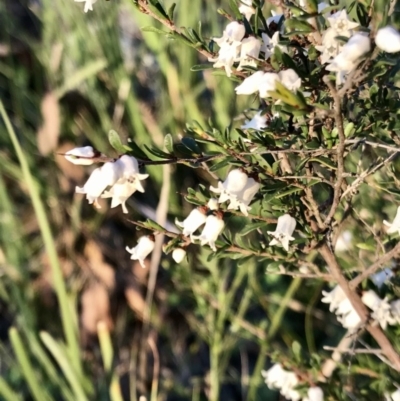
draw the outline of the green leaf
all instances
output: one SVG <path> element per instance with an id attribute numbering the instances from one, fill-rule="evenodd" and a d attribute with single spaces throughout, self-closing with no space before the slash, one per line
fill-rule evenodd
<path id="1" fill-rule="evenodd" d="M 111 146 L 120 154 L 125 154 L 126 152 L 126 150 L 123 144 L 122 143 L 120 138 L 118 134 L 115 130 L 110 130 L 108 134 L 108 139 Z"/>
<path id="2" fill-rule="evenodd" d="M 172 154 L 174 153 L 173 144 L 173 139 L 171 134 L 167 134 L 164 139 L 164 146 L 170 154 Z"/>
<path id="3" fill-rule="evenodd" d="M 176 3 L 173 3 L 169 8 L 167 12 L 169 19 L 169 20 L 173 21 L 174 17 L 174 13 L 176 5 Z"/>
<path id="4" fill-rule="evenodd" d="M 153 26 L 148 26 L 141 28 L 141 31 L 144 32 L 151 32 L 164 35 L 168 33 L 169 32 L 164 31 Z"/>
<path id="5" fill-rule="evenodd" d="M 240 235 L 243 236 L 244 236 L 255 230 L 259 228 L 264 228 L 269 224 L 263 221 L 261 222 L 257 222 L 248 224 L 240 231 Z"/>
<path id="6" fill-rule="evenodd" d="M 181 142 L 184 146 L 195 154 L 198 155 L 202 154 L 201 150 L 197 143 L 193 138 L 189 137 L 183 137 L 181 140 Z"/>
<path id="7" fill-rule="evenodd" d="M 193 72 L 206 70 L 209 69 L 213 69 L 213 65 L 211 64 L 200 64 L 192 66 L 190 70 Z"/>
<path id="8" fill-rule="evenodd" d="M 240 13 L 239 8 L 237 4 L 237 0 L 229 0 L 229 4 L 231 9 L 234 14 L 236 20 L 243 20 L 243 15 Z"/>

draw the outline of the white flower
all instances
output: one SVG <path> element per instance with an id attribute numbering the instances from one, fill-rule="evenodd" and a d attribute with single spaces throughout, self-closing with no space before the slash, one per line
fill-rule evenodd
<path id="1" fill-rule="evenodd" d="M 274 232 L 268 231 L 267 233 L 275 237 L 270 241 L 269 246 L 278 245 L 276 244 L 281 244 L 286 251 L 290 250 L 289 249 L 289 241 L 295 240 L 292 236 L 296 226 L 296 220 L 288 214 L 286 214 L 279 217 L 278 220 L 276 229 Z"/>
<path id="2" fill-rule="evenodd" d="M 371 276 L 370 277 L 371 281 L 379 288 L 381 288 L 384 283 L 394 276 L 394 275 L 393 271 L 389 268 L 386 268 L 376 273 Z"/>
<path id="3" fill-rule="evenodd" d="M 237 95 L 249 95 L 257 92 L 265 74 L 263 71 L 258 71 L 243 80 L 244 81 L 238 86 L 235 89 Z"/>
<path id="4" fill-rule="evenodd" d="M 293 91 L 299 89 L 301 85 L 301 80 L 297 73 L 292 69 L 286 69 L 288 70 L 280 71 L 279 74 L 278 73 L 281 82 L 285 87 L 291 91 Z"/>
<path id="5" fill-rule="evenodd" d="M 207 204 L 207 206 L 210 210 L 214 211 L 212 210 L 218 210 L 219 208 L 218 200 L 214 198 L 210 198 Z"/>
<path id="6" fill-rule="evenodd" d="M 248 216 L 248 210 L 250 210 L 249 205 L 256 194 L 259 191 L 260 185 L 258 182 L 251 177 L 249 177 L 245 186 L 240 193 L 236 194 L 236 199 L 231 198 L 230 203 L 227 210 L 236 210 L 239 208 L 242 213 L 246 216 Z"/>
<path id="7" fill-rule="evenodd" d="M 87 11 L 91 10 L 92 12 L 93 8 L 93 4 L 98 0 L 73 0 L 76 2 L 85 2 L 84 8 L 84 12 L 87 13 Z"/>
<path id="8" fill-rule="evenodd" d="M 388 227 L 387 232 L 388 234 L 392 234 L 396 232 L 400 235 L 400 205 L 397 209 L 397 212 L 395 217 L 392 223 L 390 223 L 385 220 L 382 223 Z"/>
<path id="9" fill-rule="evenodd" d="M 352 246 L 352 240 L 353 236 L 350 230 L 344 230 L 338 237 L 335 246 L 335 253 L 337 252 L 341 252 L 348 251 Z"/>
<path id="10" fill-rule="evenodd" d="M 267 118 L 266 115 L 261 115 L 261 111 L 259 111 L 259 112 L 255 114 L 253 118 L 250 120 L 246 120 L 244 125 L 241 126 L 241 129 L 249 129 L 262 130 L 262 129 L 267 127 L 268 126 L 267 122 Z"/>
<path id="11" fill-rule="evenodd" d="M 138 241 L 137 245 L 133 248 L 126 247 L 127 252 L 131 253 L 131 257 L 129 257 L 133 260 L 138 260 L 140 264 L 144 269 L 145 266 L 144 261 L 149 254 L 153 251 L 155 244 L 155 242 L 148 236 L 142 236 Z"/>
<path id="12" fill-rule="evenodd" d="M 345 294 L 341 287 L 338 285 L 336 286 L 335 286 L 333 290 L 329 292 L 323 290 L 322 293 L 324 297 L 321 300 L 321 302 L 330 304 L 329 309 L 330 312 L 335 312 L 338 308 L 341 303 L 346 299 L 347 299 Z"/>
<path id="13" fill-rule="evenodd" d="M 331 292 L 321 291 L 324 296 L 321 300 L 321 302 L 330 304 L 329 309 L 331 312 L 335 312 L 337 316 L 337 320 L 347 329 L 353 329 L 357 327 L 361 323 L 361 319 L 357 313 L 354 309 L 351 303 L 340 286 L 336 286 Z"/>
<path id="14" fill-rule="evenodd" d="M 304 401 L 323 401 L 324 399 L 324 395 L 322 389 L 319 387 L 312 387 L 308 389 L 307 397 L 302 400 Z"/>
<path id="15" fill-rule="evenodd" d="M 173 250 L 172 255 L 173 260 L 177 263 L 181 263 L 183 259 L 184 259 L 186 255 L 186 251 L 184 249 L 180 248 L 177 248 Z"/>
<path id="16" fill-rule="evenodd" d="M 240 61 L 239 65 L 237 69 L 238 71 L 242 70 L 244 66 L 253 67 L 257 67 L 256 59 L 258 58 L 260 51 L 261 45 L 261 41 L 253 36 L 250 36 L 242 41 L 240 55 Z"/>
<path id="17" fill-rule="evenodd" d="M 279 389 L 283 386 L 285 378 L 287 372 L 282 368 L 281 364 L 278 363 L 273 365 L 270 369 L 266 371 L 264 369 L 261 373 L 265 380 L 266 385 L 270 388 L 273 389 Z"/>
<path id="18" fill-rule="evenodd" d="M 262 371 L 261 373 L 265 380 L 265 382 L 269 388 L 274 389 L 278 389 L 284 397 L 290 400 L 294 401 L 298 401 L 301 397 L 299 392 L 293 388 L 298 385 L 299 382 L 295 373 L 284 370 L 280 364 L 275 364 L 267 371 Z"/>
<path id="19" fill-rule="evenodd" d="M 351 36 L 353 29 L 359 26 L 359 23 L 353 22 L 348 18 L 346 10 L 344 9 L 333 14 L 329 17 L 327 19 L 330 25 L 336 32 L 338 36 L 345 36 L 347 37 Z"/>
<path id="20" fill-rule="evenodd" d="M 121 175 L 121 171 L 119 166 L 114 162 L 107 162 L 101 167 L 94 170 L 87 181 L 83 187 L 76 187 L 76 193 L 86 194 L 86 198 L 90 204 L 94 203 L 96 207 L 100 207 L 97 202 L 97 200 L 108 186 L 113 186 L 117 182 Z"/>
<path id="21" fill-rule="evenodd" d="M 400 389 L 397 390 L 391 394 L 391 397 L 393 401 L 400 401 Z"/>
<path id="22" fill-rule="evenodd" d="M 220 38 L 215 38 L 214 36 L 213 40 L 220 46 L 221 46 L 225 43 L 231 44 L 237 42 L 241 42 L 241 41 L 245 35 L 245 29 L 244 25 L 236 21 L 233 21 L 226 26 L 226 28 L 223 32 L 223 36 Z"/>
<path id="23" fill-rule="evenodd" d="M 328 11 L 323 12 L 326 8 L 330 7 L 330 5 L 324 2 L 322 2 L 318 4 L 318 14 L 323 14 L 327 12 Z"/>
<path id="24" fill-rule="evenodd" d="M 283 52 L 287 53 L 288 51 L 287 47 L 282 45 L 279 45 L 279 31 L 275 32 L 271 38 L 267 35 L 268 34 L 262 33 L 262 35 L 263 43 L 261 47 L 261 51 L 264 52 L 265 56 L 265 60 L 268 60 L 270 57 L 274 52 L 275 47 L 278 46 L 282 52 Z"/>
<path id="25" fill-rule="evenodd" d="M 241 14 L 245 15 L 246 19 L 249 20 L 254 13 L 255 15 L 256 10 L 255 9 L 252 5 L 252 0 L 240 0 L 241 5 L 239 6 L 239 10 Z"/>
<path id="26" fill-rule="evenodd" d="M 361 297 L 363 303 L 370 308 L 373 312 L 370 316 L 379 323 L 383 330 L 386 330 L 387 324 L 392 325 L 396 323 L 396 319 L 391 315 L 391 306 L 386 298 L 382 300 L 372 289 L 363 293 L 362 298 Z"/>
<path id="27" fill-rule="evenodd" d="M 271 91 L 275 91 L 276 87 L 276 82 L 279 82 L 279 75 L 275 73 L 273 73 L 267 72 L 266 74 L 265 72 L 260 83 L 259 89 L 259 93 L 261 98 L 265 98 L 269 96 L 269 92 Z"/>
<path id="28" fill-rule="evenodd" d="M 240 60 L 239 56 L 240 52 L 241 41 L 245 34 L 245 26 L 235 21 L 229 23 L 223 33 L 223 36 L 220 38 L 212 38 L 220 47 L 218 57 L 214 58 L 209 58 L 207 61 L 214 62 L 213 67 L 216 68 L 224 67 L 228 77 L 231 76 L 232 71 L 232 67 L 235 62 Z"/>
<path id="29" fill-rule="evenodd" d="M 192 239 L 193 233 L 202 225 L 206 222 L 206 217 L 205 210 L 201 208 L 197 208 L 192 210 L 188 216 L 183 222 L 180 222 L 176 219 L 175 221 L 176 225 L 183 228 L 183 235 L 188 236 Z"/>
<path id="30" fill-rule="evenodd" d="M 64 157 L 69 161 L 74 164 L 77 165 L 90 165 L 94 163 L 93 159 L 97 156 L 98 152 L 94 151 L 93 147 L 89 146 L 85 146 L 87 147 L 83 147 L 75 148 L 65 153 Z"/>
<path id="31" fill-rule="evenodd" d="M 400 51 L 400 35 L 398 31 L 394 27 L 390 26 L 386 26 L 386 27 L 379 29 L 375 37 L 375 43 L 379 49 L 389 53 L 394 53 Z"/>
<path id="32" fill-rule="evenodd" d="M 271 17 L 268 17 L 266 21 L 269 28 L 271 24 L 274 23 L 277 25 L 278 25 L 282 17 L 285 15 L 276 13 L 276 11 L 272 10 L 271 11 Z"/>
<path id="33" fill-rule="evenodd" d="M 202 246 L 208 244 L 215 253 L 216 249 L 215 243 L 220 233 L 224 230 L 225 224 L 222 218 L 218 216 L 213 215 L 209 215 L 206 219 L 205 225 L 202 232 L 200 236 L 196 237 L 193 237 L 193 239 L 199 239 Z"/>
<path id="34" fill-rule="evenodd" d="M 397 323 L 400 323 L 400 300 L 395 300 L 390 303 L 391 311 L 392 316 L 396 319 Z"/>
<path id="35" fill-rule="evenodd" d="M 321 63 L 324 64 L 326 63 L 337 55 L 342 47 L 340 42 L 336 38 L 338 35 L 336 31 L 332 28 L 328 28 L 324 33 L 322 39 L 322 45 L 315 46 L 316 49 L 321 52 Z"/>
<path id="36" fill-rule="evenodd" d="M 123 184 L 117 182 L 111 187 L 109 191 L 105 191 L 101 196 L 103 198 L 112 198 L 111 204 L 110 208 L 114 208 L 121 205 L 123 210 L 123 213 L 127 214 L 128 210 L 125 204 L 127 200 L 137 189 L 136 183 L 121 183 Z M 144 191 L 139 191 L 142 192 Z"/>
<path id="37" fill-rule="evenodd" d="M 241 193 L 245 186 L 248 180 L 248 175 L 239 169 L 235 169 L 230 171 L 227 177 L 224 182 L 218 182 L 218 187 L 216 188 L 210 185 L 210 190 L 215 193 L 220 195 L 218 202 L 222 203 L 228 200 L 236 200 L 237 196 Z"/>

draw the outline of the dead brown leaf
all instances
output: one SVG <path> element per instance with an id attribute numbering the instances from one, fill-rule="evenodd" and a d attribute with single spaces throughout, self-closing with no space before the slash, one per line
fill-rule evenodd
<path id="1" fill-rule="evenodd" d="M 60 131 L 60 115 L 58 99 L 53 92 L 48 92 L 44 97 L 41 103 L 41 109 L 43 120 L 43 124 L 40 128 L 37 135 L 37 140 L 39 152 L 43 155 L 47 155 L 57 147 Z"/>

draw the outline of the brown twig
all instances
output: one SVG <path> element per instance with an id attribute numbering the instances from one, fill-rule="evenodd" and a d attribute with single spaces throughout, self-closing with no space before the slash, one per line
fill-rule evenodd
<path id="1" fill-rule="evenodd" d="M 369 322 L 369 312 L 358 295 L 350 286 L 350 284 L 343 275 L 339 265 L 334 254 L 332 253 L 327 244 L 323 244 L 320 249 L 320 253 L 327 264 L 330 272 L 332 276 L 344 292 L 346 296 L 359 316 L 361 320 L 365 325 L 365 329 L 369 332 L 379 345 L 390 362 L 393 368 L 400 372 L 400 357 L 380 327 Z"/>
<path id="2" fill-rule="evenodd" d="M 339 95 L 336 89 L 331 81 L 330 82 L 329 76 L 324 76 L 323 80 L 326 84 L 330 90 L 333 98 L 334 104 L 334 116 L 336 127 L 338 131 L 339 143 L 337 147 L 337 162 L 336 181 L 334 190 L 334 194 L 330 210 L 324 222 L 325 227 L 326 226 L 330 225 L 331 221 L 338 206 L 340 202 L 341 189 L 344 179 L 343 175 L 344 171 L 344 162 L 345 140 L 346 140 L 344 131 L 342 114 L 341 111 L 341 100 Z"/>

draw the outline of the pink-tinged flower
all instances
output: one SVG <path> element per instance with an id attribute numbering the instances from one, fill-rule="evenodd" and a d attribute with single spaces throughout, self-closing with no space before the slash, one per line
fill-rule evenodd
<path id="1" fill-rule="evenodd" d="M 390 26 L 386 26 L 386 27 L 379 29 L 375 37 L 375 43 L 378 48 L 388 53 L 395 53 L 400 51 L 400 34 L 394 27 Z"/>
<path id="2" fill-rule="evenodd" d="M 215 242 L 220 234 L 224 230 L 225 224 L 221 216 L 209 215 L 206 219 L 205 225 L 202 232 L 200 236 L 192 238 L 199 240 L 202 246 L 208 244 L 215 253 L 216 249 Z"/>
<path id="3" fill-rule="evenodd" d="M 247 129 L 262 130 L 262 129 L 267 127 L 268 126 L 267 122 L 267 118 L 266 115 L 261 115 L 261 111 L 259 111 L 259 112 L 255 114 L 253 118 L 250 120 L 246 120 L 244 124 L 241 127 L 241 129 Z"/>
<path id="4" fill-rule="evenodd" d="M 279 74 L 278 73 L 281 82 L 285 87 L 291 91 L 294 91 L 300 88 L 301 84 L 301 80 L 297 73 L 292 69 L 286 69 L 288 70 L 280 71 Z"/>
<path id="5" fill-rule="evenodd" d="M 90 165 L 94 163 L 94 158 L 100 154 L 92 148 L 94 147 L 88 146 L 85 147 L 83 147 L 75 148 L 65 153 L 64 158 L 65 156 L 65 159 L 72 163 L 76 165 Z"/>
<path id="6" fill-rule="evenodd" d="M 144 261 L 149 254 L 153 251 L 155 246 L 155 242 L 148 236 L 142 236 L 138 241 L 137 245 L 133 248 L 126 247 L 127 253 L 128 251 L 131 255 L 130 259 L 134 260 L 138 260 L 140 264 L 144 269 L 145 266 Z"/>
<path id="7" fill-rule="evenodd" d="M 384 220 L 383 223 L 385 225 L 388 227 L 387 232 L 388 234 L 392 234 L 398 232 L 399 236 L 400 234 L 400 205 L 397 209 L 397 212 L 395 217 L 392 223 L 387 222 L 389 221 Z"/>
<path id="8" fill-rule="evenodd" d="M 289 249 L 289 241 L 295 240 L 292 236 L 296 226 L 296 220 L 288 214 L 286 214 L 279 217 L 278 220 L 276 229 L 274 232 L 268 231 L 267 233 L 275 238 L 270 241 L 269 246 L 273 246 L 278 244 L 282 245 L 287 252 Z"/>
<path id="9" fill-rule="evenodd" d="M 184 249 L 180 248 L 177 248 L 173 250 L 172 255 L 173 260 L 178 264 L 182 262 L 186 255 L 186 251 Z"/>
<path id="10" fill-rule="evenodd" d="M 75 0 L 75 2 L 85 2 L 84 8 L 84 12 L 86 13 L 90 10 L 91 12 L 93 9 L 93 4 L 98 0 Z"/>
<path id="11" fill-rule="evenodd" d="M 240 4 L 239 9 L 240 13 L 244 15 L 248 21 L 249 21 L 252 15 L 255 14 L 256 10 L 255 9 L 252 5 L 252 0 L 240 0 Z"/>
<path id="12" fill-rule="evenodd" d="M 193 240 L 193 233 L 201 226 L 206 222 L 206 213 L 204 208 L 197 208 L 192 210 L 186 219 L 182 222 L 180 222 L 176 219 L 175 221 L 176 225 L 183 228 L 183 235 L 188 236 Z"/>
<path id="13" fill-rule="evenodd" d="M 237 69 L 238 71 L 242 70 L 244 66 L 251 67 L 257 67 L 256 59 L 258 58 L 260 52 L 261 44 L 260 40 L 252 36 L 242 40 L 241 46 L 240 57 L 240 61 L 239 65 Z"/>

